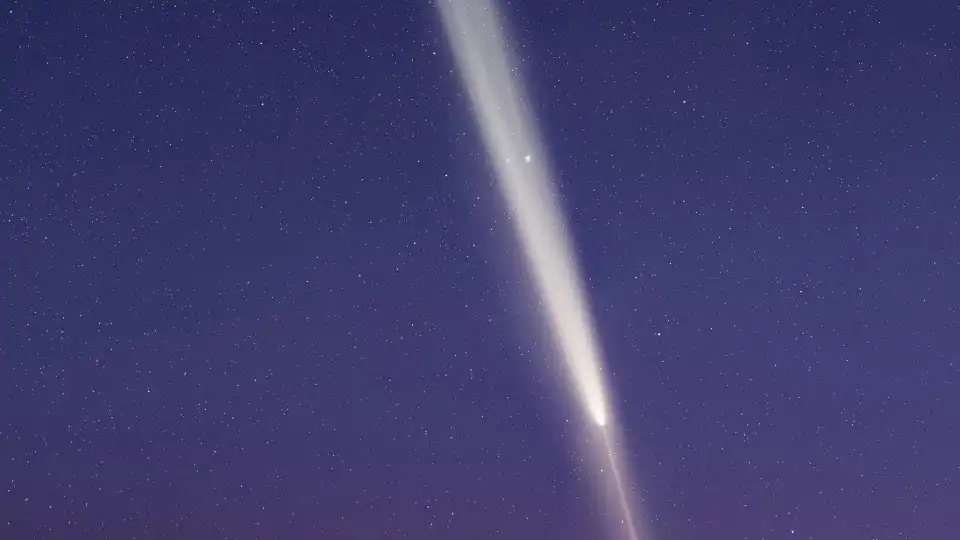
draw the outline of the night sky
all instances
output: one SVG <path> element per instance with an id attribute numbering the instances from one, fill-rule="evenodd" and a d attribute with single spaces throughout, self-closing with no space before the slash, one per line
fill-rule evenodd
<path id="1" fill-rule="evenodd" d="M 3 3 L 0 34 L 0 539 L 537 539 L 607 539 L 607 508 L 594 492 L 595 467 L 577 451 L 582 428 L 550 350 L 506 215 L 436 12 L 429 0 L 310 2 L 127 2 L 25 1 Z M 526 82 L 558 175 L 625 436 L 632 496 L 655 540 L 956 540 L 960 529 L 960 7 L 948 1 L 513 1 L 506 4 Z"/>

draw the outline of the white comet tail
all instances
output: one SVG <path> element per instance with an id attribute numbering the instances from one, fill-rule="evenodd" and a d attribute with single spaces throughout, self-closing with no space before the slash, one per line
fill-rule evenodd
<path id="1" fill-rule="evenodd" d="M 602 444 L 598 451 L 607 456 L 615 473 L 619 502 L 631 537 L 637 539 L 609 434 L 611 427 L 599 349 L 567 227 L 554 187 L 553 176 L 532 114 L 523 91 L 518 68 L 508 49 L 507 35 L 494 0 L 436 0 L 449 43 L 452 49 L 463 86 L 467 91 L 484 144 L 494 166 L 499 188 L 509 208 L 514 226 L 555 344 L 567 368 L 568 378 L 588 417 L 600 427 Z"/>
<path id="2" fill-rule="evenodd" d="M 547 164 L 539 157 L 545 155 L 520 86 L 521 82 L 509 58 L 495 5 L 490 0 L 438 0 L 441 14 L 487 150 L 491 156 L 501 191 L 510 208 L 512 218 L 554 337 L 570 370 L 571 377 L 591 417 L 600 425 L 606 424 L 607 414 L 598 351 L 579 276 Z"/>

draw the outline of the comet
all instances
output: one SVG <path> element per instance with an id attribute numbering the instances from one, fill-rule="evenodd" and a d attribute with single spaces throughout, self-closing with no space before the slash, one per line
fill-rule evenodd
<path id="1" fill-rule="evenodd" d="M 640 540 L 625 487 L 624 467 L 616 452 L 615 433 L 599 348 L 571 238 L 555 186 L 554 175 L 532 111 L 524 91 L 518 63 L 510 48 L 511 42 L 494 0 L 436 0 L 441 21 L 485 148 L 494 170 L 498 188 L 505 202 L 554 345 L 563 362 L 571 390 L 596 434 L 592 447 L 609 466 L 614 486 L 612 497 L 621 514 L 620 522 L 631 540 Z"/>

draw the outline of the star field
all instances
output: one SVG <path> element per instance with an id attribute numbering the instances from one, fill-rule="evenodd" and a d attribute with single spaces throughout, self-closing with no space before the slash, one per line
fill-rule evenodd
<path id="1" fill-rule="evenodd" d="M 365 539 L 602 538 L 606 509 L 593 493 L 594 464 L 578 453 L 574 405 L 556 387 L 561 368 L 549 354 L 510 228 L 433 6 L 429 1 L 374 2 L 13 2 L 3 6 L 0 21 L 0 415 L 0 539 Z M 950 540 L 960 536 L 960 336 L 960 34 L 960 8 L 948 2 L 799 1 L 586 2 L 530 0 L 504 3 L 541 130 L 555 166 L 594 313 L 635 482 L 629 490 L 656 540 Z"/>

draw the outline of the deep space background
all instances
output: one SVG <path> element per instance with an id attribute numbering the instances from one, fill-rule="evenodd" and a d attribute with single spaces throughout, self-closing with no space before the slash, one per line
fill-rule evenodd
<path id="1" fill-rule="evenodd" d="M 5 1 L 0 24 L 0 539 L 600 539 L 607 509 L 593 494 L 594 468 L 577 453 L 575 415 L 555 383 L 558 367 L 543 341 L 511 233 L 436 14 L 429 0 L 310 2 L 125 1 Z M 504 4 L 574 234 L 633 471 L 631 492 L 656 540 L 953 540 L 960 537 L 960 284 L 960 9 L 954 1 L 512 1 Z"/>

